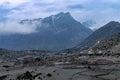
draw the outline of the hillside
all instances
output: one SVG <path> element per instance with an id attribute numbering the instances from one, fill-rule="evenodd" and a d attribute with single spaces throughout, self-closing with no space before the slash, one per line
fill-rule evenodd
<path id="1" fill-rule="evenodd" d="M 78 51 L 85 50 L 89 48 L 94 45 L 97 41 L 100 41 L 110 37 L 115 34 L 119 33 L 120 31 L 120 23 L 118 22 L 112 21 L 110 22 L 99 29 L 94 32 L 88 37 L 80 43 L 80 44 L 73 48 L 74 50 Z"/>
<path id="2" fill-rule="evenodd" d="M 120 33 L 118 34 L 117 34 L 113 36 L 112 37 L 99 42 L 100 43 L 95 44 L 92 48 L 93 50 L 97 52 L 97 53 L 102 51 L 102 53 L 120 53 Z"/>

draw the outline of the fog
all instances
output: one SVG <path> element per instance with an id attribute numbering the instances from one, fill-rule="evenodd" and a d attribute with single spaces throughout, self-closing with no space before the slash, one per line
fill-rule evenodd
<path id="1" fill-rule="evenodd" d="M 33 24 L 21 24 L 17 22 L 1 22 L 0 25 L 0 35 L 4 35 L 17 34 L 28 34 L 32 33 L 37 32 L 36 29 L 38 27 Z"/>

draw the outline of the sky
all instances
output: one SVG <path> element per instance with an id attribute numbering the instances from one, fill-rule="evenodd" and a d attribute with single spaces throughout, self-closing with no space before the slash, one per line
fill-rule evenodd
<path id="1" fill-rule="evenodd" d="M 34 30 L 33 26 L 31 27 L 29 27 L 25 25 L 23 27 L 19 28 L 21 26 L 16 25 L 15 21 L 16 22 L 19 22 L 21 20 L 26 19 L 43 18 L 51 15 L 56 14 L 60 12 L 70 12 L 73 17 L 80 22 L 89 21 L 87 20 L 92 20 L 96 22 L 96 24 L 92 27 L 94 28 L 98 28 L 102 26 L 110 21 L 120 21 L 120 0 L 0 0 L 0 33 L 12 32 L 14 33 L 13 31 L 20 33 L 25 33 L 25 32 L 29 33 L 34 32 Z M 19 29 L 18 31 L 14 31 L 17 29 Z M 5 28 L 5 29 L 2 28 L 6 27 Z"/>

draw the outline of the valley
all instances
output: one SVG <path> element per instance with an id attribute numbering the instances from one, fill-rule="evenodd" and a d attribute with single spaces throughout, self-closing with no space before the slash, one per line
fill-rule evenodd
<path id="1" fill-rule="evenodd" d="M 83 47 L 77 46 L 73 48 L 63 50 L 59 51 L 55 51 L 39 50 L 25 50 L 21 51 L 9 50 L 1 48 L 0 51 L 0 80 L 120 80 L 120 49 L 119 45 L 120 43 L 120 34 L 118 29 L 118 32 L 113 33 L 110 35 L 106 35 L 106 37 L 102 38 L 98 37 L 100 38 L 94 37 L 97 41 L 93 42 L 95 43 L 87 49 L 85 50 L 81 50 L 86 44 Z M 111 22 L 107 24 L 108 28 L 110 25 L 114 25 L 113 26 L 117 24 L 117 27 L 114 29 L 111 28 L 110 31 L 115 31 L 120 27 L 117 22 Z M 104 29 L 107 26 L 103 26 L 103 27 L 99 29 L 93 33 L 88 37 L 95 35 L 93 34 L 99 32 L 99 34 L 103 34 L 104 32 Z M 101 33 L 102 28 L 103 30 Z M 109 34 L 107 33 L 105 33 L 105 34 Z"/>
<path id="2" fill-rule="evenodd" d="M 0 80 L 120 80 L 120 0 L 0 0 Z"/>
<path id="3" fill-rule="evenodd" d="M 119 76 L 120 70 L 120 54 L 112 55 L 105 55 L 101 54 L 97 55 L 91 54 L 93 55 L 89 54 L 85 55 L 86 54 L 80 55 L 82 54 L 77 54 L 79 55 L 75 55 L 60 57 L 52 57 L 52 59 L 50 59 L 42 61 L 35 61 L 31 58 L 33 57 L 27 56 L 26 58 L 20 59 L 20 63 L 16 62 L 10 62 L 0 63 L 0 79 L 3 80 L 119 80 L 120 78 L 120 74 Z M 27 60 L 27 64 L 26 62 Z M 5 76 L 7 77 L 4 77 Z"/>

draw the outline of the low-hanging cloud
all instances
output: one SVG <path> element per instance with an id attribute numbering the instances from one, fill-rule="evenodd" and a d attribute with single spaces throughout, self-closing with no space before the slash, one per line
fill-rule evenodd
<path id="1" fill-rule="evenodd" d="M 17 34 L 28 34 L 37 32 L 36 28 L 38 27 L 33 24 L 22 24 L 15 22 L 1 22 L 0 25 L 0 35 L 4 35 Z"/>

